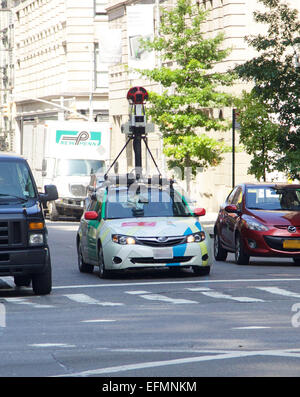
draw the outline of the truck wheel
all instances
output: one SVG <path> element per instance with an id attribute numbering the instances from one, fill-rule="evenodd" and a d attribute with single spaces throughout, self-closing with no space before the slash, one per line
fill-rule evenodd
<path id="1" fill-rule="evenodd" d="M 57 221 L 59 219 L 59 215 L 57 210 L 56 207 L 55 202 L 51 201 L 53 202 L 49 202 L 48 207 L 49 215 L 49 219 L 52 221 Z"/>
<path id="2" fill-rule="evenodd" d="M 52 287 L 52 276 L 51 261 L 49 257 L 47 266 L 45 271 L 42 273 L 33 274 L 32 277 L 32 284 L 33 292 L 37 295 L 43 295 L 50 294 Z"/>
<path id="3" fill-rule="evenodd" d="M 29 287 L 31 282 L 31 277 L 29 276 L 25 276 L 21 275 L 19 276 L 14 276 L 14 282 L 17 287 L 19 287 L 24 286 Z"/>

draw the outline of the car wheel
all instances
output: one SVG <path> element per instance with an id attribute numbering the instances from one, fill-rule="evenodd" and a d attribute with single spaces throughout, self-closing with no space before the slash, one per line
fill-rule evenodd
<path id="1" fill-rule="evenodd" d="M 30 276 L 22 275 L 23 276 L 19 275 L 18 276 L 14 276 L 14 282 L 17 287 L 26 286 L 24 287 L 29 287 L 31 282 L 31 278 Z"/>
<path id="2" fill-rule="evenodd" d="M 32 284 L 33 292 L 37 295 L 45 295 L 50 293 L 52 288 L 52 273 L 51 262 L 50 257 L 49 257 L 47 266 L 45 271 L 42 273 L 33 274 L 32 277 Z"/>
<path id="3" fill-rule="evenodd" d="M 194 274 L 200 276 L 209 275 L 210 273 L 210 266 L 194 266 L 193 268 Z"/>
<path id="4" fill-rule="evenodd" d="M 85 273 L 92 273 L 94 269 L 94 266 L 89 264 L 85 263 L 83 259 L 81 247 L 80 243 L 79 242 L 77 250 L 78 256 L 78 267 L 80 272 Z"/>
<path id="5" fill-rule="evenodd" d="M 249 264 L 249 260 L 250 256 L 245 253 L 243 243 L 240 235 L 238 235 L 236 236 L 235 245 L 235 260 L 237 264 L 241 265 L 245 265 Z"/>
<path id="6" fill-rule="evenodd" d="M 298 257 L 294 257 L 293 260 L 295 264 L 296 265 L 300 265 L 300 258 Z"/>
<path id="7" fill-rule="evenodd" d="M 215 233 L 214 238 L 214 256 L 217 261 L 225 261 L 227 257 L 228 252 L 222 247 L 219 235 L 218 233 Z"/>
<path id="8" fill-rule="evenodd" d="M 108 272 L 105 268 L 104 258 L 102 245 L 99 246 L 98 255 L 99 273 L 99 277 L 102 278 L 106 278 L 108 276 Z"/>

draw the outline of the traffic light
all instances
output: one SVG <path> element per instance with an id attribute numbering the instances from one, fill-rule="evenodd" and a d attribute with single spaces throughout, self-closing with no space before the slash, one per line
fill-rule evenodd
<path id="1" fill-rule="evenodd" d="M 11 103 L 7 102 L 8 103 L 4 103 L 2 107 L 2 113 L 3 117 L 5 117 L 9 118 L 11 113 Z"/>

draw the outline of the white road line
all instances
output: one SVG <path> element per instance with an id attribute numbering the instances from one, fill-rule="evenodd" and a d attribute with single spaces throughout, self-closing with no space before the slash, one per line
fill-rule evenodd
<path id="1" fill-rule="evenodd" d="M 8 298 L 2 298 L 7 302 L 14 303 L 16 304 L 32 306 L 36 308 L 52 308 L 55 306 L 51 305 L 48 305 L 36 303 L 31 301 L 26 298 L 20 298 L 10 297 Z"/>
<path id="2" fill-rule="evenodd" d="M 121 372 L 135 370 L 172 365 L 187 364 L 192 363 L 209 361 L 216 360 L 220 360 L 234 358 L 238 358 L 257 355 L 257 352 L 230 352 L 223 354 L 214 354 L 207 356 L 197 356 L 170 360 L 160 361 L 156 361 L 130 364 L 97 369 L 84 371 L 70 374 L 62 375 L 58 375 L 55 377 L 77 377 L 94 376 L 104 374 L 116 373 Z"/>
<path id="3" fill-rule="evenodd" d="M 201 284 L 206 283 L 204 284 L 225 283 L 235 283 L 244 282 L 248 283 L 257 282 L 277 282 L 296 281 L 300 281 L 300 278 L 270 278 L 265 279 L 238 279 L 234 280 L 230 279 L 225 279 L 215 280 L 216 279 L 207 280 L 209 279 L 193 281 L 195 280 L 183 281 L 175 281 L 153 282 L 149 281 L 145 282 L 129 283 L 102 284 L 104 283 L 94 284 L 67 285 L 61 286 L 54 286 L 51 288 L 55 290 L 58 289 L 67 289 L 90 288 L 120 287 L 137 286 L 166 285 L 189 284 Z"/>
<path id="4" fill-rule="evenodd" d="M 103 319 L 95 319 L 93 320 L 83 320 L 80 322 L 87 323 L 95 323 L 110 322 L 114 322 L 117 320 Z"/>
<path id="5" fill-rule="evenodd" d="M 104 306 L 120 306 L 124 305 L 123 303 L 105 302 L 101 302 L 85 294 L 65 294 L 67 295 L 62 295 L 73 301 L 80 303 L 90 304 Z"/>
<path id="6" fill-rule="evenodd" d="M 260 290 L 266 291 L 270 293 L 284 296 L 296 298 L 300 298 L 300 294 L 299 293 L 295 293 L 281 288 L 275 287 L 253 287 Z"/>
<path id="7" fill-rule="evenodd" d="M 71 347 L 76 347 L 76 345 L 60 343 L 43 343 L 39 344 L 30 344 L 27 346 L 36 347 L 65 347 L 63 348 L 68 347 L 66 348 Z"/>
<path id="8" fill-rule="evenodd" d="M 255 298 L 247 297 L 235 297 L 230 295 L 215 291 L 203 291 L 202 294 L 211 297 L 216 298 L 227 299 L 242 302 L 264 302 L 264 300 Z"/>
<path id="9" fill-rule="evenodd" d="M 198 303 L 198 302 L 190 300 L 185 299 L 173 298 L 168 297 L 163 295 L 157 294 L 149 294 L 151 293 L 144 295 L 138 295 L 142 298 L 149 300 L 156 301 L 160 301 L 168 303 L 177 304 L 185 304 Z"/>
<path id="10" fill-rule="evenodd" d="M 234 327 L 231 329 L 242 330 L 250 330 L 255 329 L 253 330 L 258 329 L 268 329 L 272 327 L 266 326 L 245 326 L 243 327 Z"/>
<path id="11" fill-rule="evenodd" d="M 148 291 L 140 290 L 138 291 L 125 291 L 125 293 L 133 295 L 137 295 L 149 293 Z"/>
<path id="12" fill-rule="evenodd" d="M 228 294 L 225 294 L 220 292 L 214 291 L 209 288 L 205 287 L 197 287 L 195 288 L 185 288 L 188 290 L 196 292 L 200 292 L 204 295 L 215 298 L 220 298 L 233 300 L 241 302 L 264 302 L 263 300 L 255 298 L 247 297 L 235 297 Z"/>

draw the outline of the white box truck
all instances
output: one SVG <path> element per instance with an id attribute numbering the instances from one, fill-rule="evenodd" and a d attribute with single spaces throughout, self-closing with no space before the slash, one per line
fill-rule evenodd
<path id="1" fill-rule="evenodd" d="M 54 121 L 50 120 L 42 124 L 35 125 L 31 123 L 24 124 L 23 128 L 22 151 L 23 156 L 27 159 L 31 167 L 39 189 L 46 185 L 53 184 L 57 187 L 59 198 L 55 201 L 49 202 L 47 208 L 50 220 L 58 220 L 60 216 L 69 216 L 80 218 L 82 214 L 91 174 L 95 173 L 104 172 L 110 157 L 110 142 L 109 123 L 105 122 L 69 121 Z"/>

